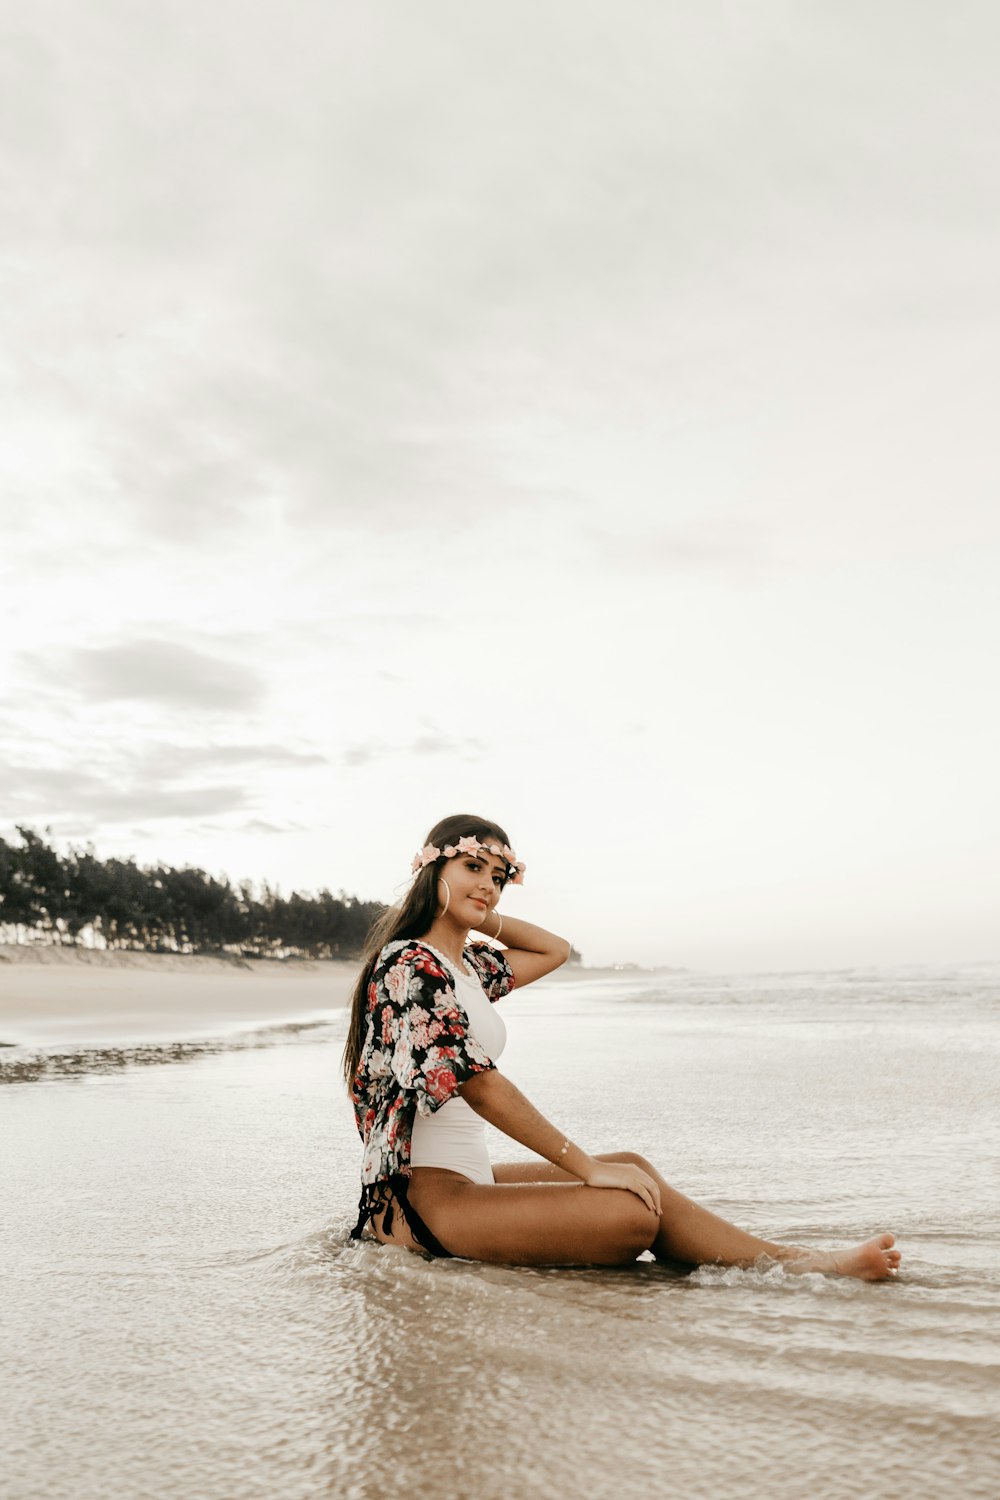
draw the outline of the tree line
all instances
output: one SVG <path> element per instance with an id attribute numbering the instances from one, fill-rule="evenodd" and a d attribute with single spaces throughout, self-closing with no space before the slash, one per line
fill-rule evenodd
<path id="1" fill-rule="evenodd" d="M 27 940 L 69 945 L 93 942 L 117 950 L 196 953 L 226 953 L 251 957 L 359 958 L 369 929 L 384 905 L 324 889 L 314 896 L 294 891 L 286 898 L 265 882 L 258 894 L 250 880 L 235 884 L 194 867 L 176 868 L 161 864 L 140 867 L 133 858 L 99 860 L 92 846 L 73 848 L 63 856 L 33 829 L 18 826 L 19 846 L 0 838 L 0 940 L 19 942 Z"/>

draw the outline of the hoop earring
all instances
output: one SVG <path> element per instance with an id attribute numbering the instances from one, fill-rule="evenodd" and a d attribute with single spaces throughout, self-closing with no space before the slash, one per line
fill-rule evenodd
<path id="1" fill-rule="evenodd" d="M 443 916 L 447 912 L 450 902 L 450 888 L 447 882 L 441 877 L 439 877 L 439 884 L 445 884 L 446 894 L 442 910 L 436 915 Z"/>

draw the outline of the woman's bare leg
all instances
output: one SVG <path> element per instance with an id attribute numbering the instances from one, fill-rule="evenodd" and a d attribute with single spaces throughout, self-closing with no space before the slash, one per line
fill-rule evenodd
<path id="1" fill-rule="evenodd" d="M 652 1246 L 658 1231 L 658 1217 L 633 1193 L 624 1190 L 589 1188 L 575 1179 L 482 1185 L 442 1168 L 413 1168 L 408 1193 L 409 1201 L 442 1245 L 453 1255 L 486 1262 L 525 1265 L 627 1265 Z"/>
<path id="2" fill-rule="evenodd" d="M 739 1229 L 671 1188 L 656 1169 L 642 1157 L 628 1152 L 603 1154 L 598 1159 L 636 1164 L 659 1184 L 661 1199 L 660 1227 L 650 1248 L 658 1259 L 685 1265 L 711 1264 L 749 1266 L 763 1256 L 783 1263 L 790 1272 L 823 1271 L 874 1281 L 895 1274 L 901 1254 L 893 1249 L 894 1237 L 886 1233 L 843 1252 L 819 1252 L 762 1240 Z M 494 1172 L 498 1183 L 512 1184 L 545 1181 L 573 1181 L 569 1174 L 545 1161 L 495 1165 Z"/>

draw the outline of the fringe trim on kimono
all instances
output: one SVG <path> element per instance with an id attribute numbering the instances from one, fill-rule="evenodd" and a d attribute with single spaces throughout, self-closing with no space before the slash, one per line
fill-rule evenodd
<path id="1" fill-rule="evenodd" d="M 395 1209 L 398 1208 L 414 1239 L 428 1254 L 440 1258 L 451 1258 L 451 1253 L 442 1245 L 408 1200 L 409 1176 L 397 1174 L 380 1181 L 362 1186 L 358 1219 L 350 1237 L 356 1240 L 364 1237 L 364 1230 L 372 1218 L 386 1211 L 381 1226 L 385 1236 L 391 1235 Z"/>

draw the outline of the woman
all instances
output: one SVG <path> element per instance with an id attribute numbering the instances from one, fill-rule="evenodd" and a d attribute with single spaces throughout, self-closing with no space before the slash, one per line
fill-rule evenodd
<path id="1" fill-rule="evenodd" d="M 372 951 L 357 983 L 343 1064 L 364 1146 L 361 1201 L 355 1239 L 370 1225 L 376 1239 L 437 1255 L 525 1265 L 628 1264 L 647 1250 L 671 1265 L 748 1265 L 765 1256 L 796 1272 L 822 1271 L 876 1281 L 895 1274 L 901 1257 L 888 1233 L 835 1255 L 767 1242 L 744 1232 L 680 1195 L 644 1158 L 627 1152 L 590 1156 L 542 1116 L 495 1065 L 505 1042 L 505 1026 L 490 1002 L 543 976 L 568 960 L 570 943 L 526 921 L 500 916 L 496 906 L 507 883 L 522 883 L 524 870 L 501 827 L 477 816 L 457 815 L 437 823 L 413 863 L 414 881 L 401 906 L 387 911 L 372 934 Z M 533 1162 L 491 1165 L 486 1148 L 484 1120 L 537 1154 Z M 503 949 L 468 939 L 473 930 L 504 941 Z"/>

